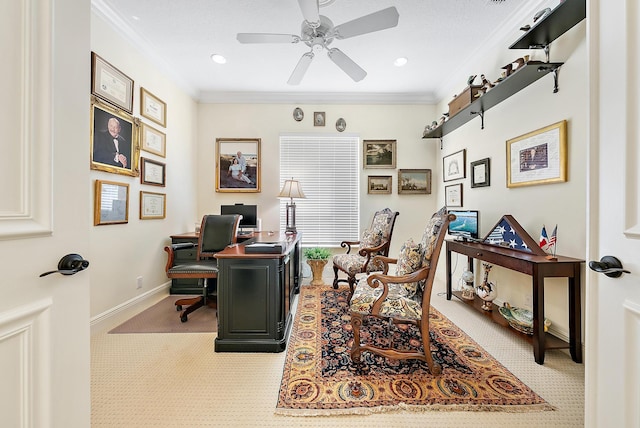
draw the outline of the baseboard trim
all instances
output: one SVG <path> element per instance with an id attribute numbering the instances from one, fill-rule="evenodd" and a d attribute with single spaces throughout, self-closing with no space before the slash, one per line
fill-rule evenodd
<path id="1" fill-rule="evenodd" d="M 169 291 L 171 284 L 171 280 L 163 284 L 124 302 L 90 319 L 90 326 L 91 334 L 101 330 L 107 324 L 111 324 L 115 318 L 120 316 L 128 312 L 136 312 L 147 306 L 149 306 L 155 303 L 161 299 L 169 295 Z"/>

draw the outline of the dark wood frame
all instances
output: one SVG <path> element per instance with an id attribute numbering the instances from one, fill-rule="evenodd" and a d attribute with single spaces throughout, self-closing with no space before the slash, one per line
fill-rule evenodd
<path id="1" fill-rule="evenodd" d="M 466 178 L 466 148 L 459 151 L 443 157 L 443 182 Z M 451 166 L 455 163 L 458 169 L 455 173 L 450 173 Z"/>
<path id="2" fill-rule="evenodd" d="M 116 107 L 125 111 L 131 115 L 133 112 L 133 102 L 134 80 L 112 65 L 94 52 L 91 52 L 91 93 Z M 109 91 L 109 83 L 116 85 L 124 86 L 124 94 L 121 95 L 123 99 L 119 99 L 112 93 L 118 91 Z"/>
<path id="3" fill-rule="evenodd" d="M 141 170 L 140 179 L 141 184 L 153 185 L 156 186 L 165 187 L 166 183 L 166 164 L 161 162 L 150 159 L 141 156 L 140 161 Z M 161 168 L 161 174 L 160 181 L 150 181 L 150 178 L 147 173 L 149 168 L 148 169 L 148 165 L 152 165 L 157 166 Z"/>
<path id="4" fill-rule="evenodd" d="M 484 187 L 490 187 L 490 158 L 485 158 L 480 160 L 476 161 L 470 163 L 471 188 Z M 477 180 L 481 177 L 476 177 L 476 168 L 483 167 L 484 169 L 484 180 Z"/>

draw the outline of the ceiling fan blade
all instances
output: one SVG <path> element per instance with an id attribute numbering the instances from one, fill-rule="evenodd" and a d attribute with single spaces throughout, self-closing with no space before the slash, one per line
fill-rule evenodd
<path id="1" fill-rule="evenodd" d="M 319 23 L 320 20 L 319 15 L 319 9 L 318 0 L 298 0 L 298 2 L 304 18 L 308 23 Z"/>
<path id="2" fill-rule="evenodd" d="M 364 70 L 340 50 L 336 48 L 328 49 L 328 55 L 330 59 L 355 81 L 358 82 L 362 80 L 367 74 L 365 70 Z"/>
<path id="3" fill-rule="evenodd" d="M 308 52 L 303 54 L 287 82 L 290 85 L 298 85 L 301 81 L 306 72 L 310 65 L 312 60 L 313 60 L 314 56 L 313 52 Z"/>
<path id="4" fill-rule="evenodd" d="M 237 40 L 241 43 L 297 43 L 300 41 L 300 37 L 295 35 L 285 34 L 252 33 L 237 33 Z"/>
<path id="5" fill-rule="evenodd" d="M 385 9 L 384 9 L 339 25 L 334 28 L 334 36 L 338 39 L 344 39 L 364 34 L 391 28 L 397 26 L 399 18 L 399 13 L 395 7 L 390 7 Z"/>

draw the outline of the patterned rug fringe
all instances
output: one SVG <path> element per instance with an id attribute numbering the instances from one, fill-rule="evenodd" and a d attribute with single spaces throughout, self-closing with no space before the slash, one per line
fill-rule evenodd
<path id="1" fill-rule="evenodd" d="M 344 409 L 291 409 L 277 408 L 274 413 L 277 415 L 299 417 L 315 417 L 347 415 L 368 415 L 380 413 L 395 412 L 399 412 L 403 411 L 410 412 L 453 411 L 495 412 L 518 413 L 541 411 L 556 411 L 557 407 L 547 404 L 525 405 L 507 405 L 503 406 L 497 405 L 443 405 L 439 404 L 427 405 L 409 405 L 402 402 L 397 405 L 391 406 L 367 407 L 359 407 Z"/>

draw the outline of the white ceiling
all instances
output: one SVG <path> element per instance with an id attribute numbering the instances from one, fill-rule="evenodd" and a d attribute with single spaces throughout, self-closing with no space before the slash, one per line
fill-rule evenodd
<path id="1" fill-rule="evenodd" d="M 396 6 L 400 16 L 398 27 L 341 40 L 334 40 L 331 47 L 337 47 L 369 73 L 361 82 L 354 82 L 323 53 L 316 55 L 300 85 L 292 86 L 286 83 L 302 54 L 310 49 L 304 44 L 241 44 L 235 39 L 238 32 L 282 33 L 299 35 L 303 19 L 297 0 L 92 0 L 93 10 L 114 26 L 184 88 L 200 101 L 309 102 L 333 101 L 434 102 L 443 97 L 442 88 L 448 88 L 455 82 L 457 87 L 463 87 L 469 72 L 463 69 L 466 62 L 507 32 L 517 38 L 519 26 L 530 23 L 531 10 L 542 0 L 337 0 L 319 11 L 337 25 L 391 6 Z M 220 66 L 209 58 L 214 52 L 227 57 L 227 63 Z M 409 58 L 407 65 L 401 68 L 393 66 L 394 59 L 401 56 Z"/>

